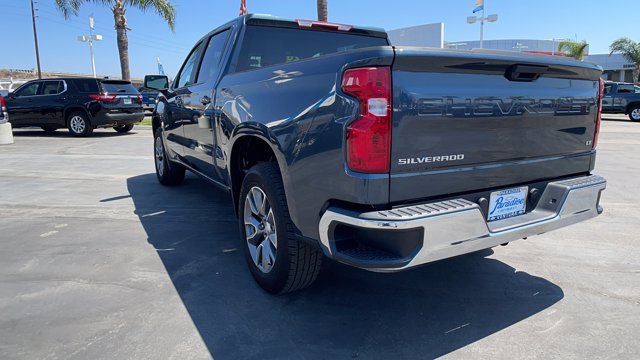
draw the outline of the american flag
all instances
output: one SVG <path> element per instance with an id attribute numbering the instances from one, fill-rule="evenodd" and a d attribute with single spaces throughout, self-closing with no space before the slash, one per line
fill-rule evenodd
<path id="1" fill-rule="evenodd" d="M 246 0 L 241 0 L 241 2 L 239 16 L 242 16 L 247 14 Z"/>

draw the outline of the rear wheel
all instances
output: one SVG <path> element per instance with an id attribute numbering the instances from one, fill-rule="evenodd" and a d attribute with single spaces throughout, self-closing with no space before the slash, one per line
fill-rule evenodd
<path id="1" fill-rule="evenodd" d="M 68 128 L 70 133 L 75 136 L 81 137 L 90 135 L 93 131 L 93 128 L 86 114 L 82 112 L 72 112 L 67 118 Z"/>
<path id="2" fill-rule="evenodd" d="M 157 128 L 154 138 L 154 154 L 156 174 L 159 182 L 164 185 L 169 186 L 173 186 L 181 184 L 183 182 L 185 175 L 185 168 L 179 164 L 172 162 L 167 158 L 165 149 L 162 138 L 162 130 Z"/>
<path id="3" fill-rule="evenodd" d="M 640 121 L 640 106 L 635 106 L 630 109 L 629 116 L 630 120 L 636 122 Z"/>
<path id="4" fill-rule="evenodd" d="M 284 190 L 279 170 L 275 163 L 259 163 L 251 168 L 243 180 L 238 208 L 242 246 L 245 258 L 253 277 L 263 289 L 271 293 L 278 294 L 290 292 L 302 289 L 313 283 L 321 269 L 322 254 L 318 249 L 298 240 L 294 232 L 294 226 L 290 218 L 286 201 Z"/>
<path id="5" fill-rule="evenodd" d="M 133 124 L 127 124 L 129 125 L 124 125 L 114 126 L 113 129 L 117 131 L 119 133 L 126 133 L 132 130 L 134 126 Z"/>

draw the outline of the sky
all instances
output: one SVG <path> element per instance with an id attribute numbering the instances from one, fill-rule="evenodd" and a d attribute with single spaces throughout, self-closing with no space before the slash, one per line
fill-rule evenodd
<path id="1" fill-rule="evenodd" d="M 590 44 L 590 54 L 608 53 L 608 45 L 616 39 L 625 36 L 640 42 L 640 34 L 636 30 L 637 15 L 640 11 L 640 1 L 634 0 L 485 0 L 486 15 L 497 13 L 500 19 L 495 23 L 485 24 L 484 39 L 540 39 L 567 38 L 585 40 Z M 172 0 L 177 12 L 175 32 L 171 31 L 163 20 L 153 12 L 143 13 L 136 9 L 128 9 L 130 70 L 133 77 L 157 73 L 156 59 L 160 58 L 167 74 L 173 77 L 196 41 L 212 29 L 238 16 L 240 0 Z M 96 33 L 103 35 L 103 41 L 94 44 L 97 74 L 119 76 L 120 71 L 112 11 L 108 7 L 85 3 L 78 16 L 65 20 L 54 5 L 54 0 L 37 0 L 37 27 L 42 71 L 92 73 L 88 45 L 77 40 L 78 35 L 89 34 L 88 17 L 94 14 Z M 351 24 L 382 27 L 388 30 L 436 22 L 445 22 L 445 41 L 453 42 L 479 39 L 479 24 L 468 25 L 465 18 L 472 15 L 476 0 L 329 0 L 329 21 Z M 0 68 L 31 69 L 36 67 L 30 4 L 29 0 L 0 0 Z M 246 0 L 249 13 L 270 14 L 288 18 L 316 19 L 316 0 Z"/>

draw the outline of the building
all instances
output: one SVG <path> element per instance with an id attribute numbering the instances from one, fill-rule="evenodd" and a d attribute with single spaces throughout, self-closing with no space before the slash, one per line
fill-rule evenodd
<path id="1" fill-rule="evenodd" d="M 444 40 L 444 23 L 435 23 L 392 30 L 388 31 L 390 40 L 393 45 L 408 46 L 434 47 L 456 49 L 470 49 L 481 48 L 478 40 L 450 42 Z M 517 51 L 553 55 L 559 54 L 558 48 L 561 41 L 566 39 L 504 39 L 500 40 L 483 40 L 483 47 L 487 49 Z M 620 54 L 594 54 L 585 56 L 584 61 L 593 63 L 602 67 L 604 71 L 603 78 L 608 80 L 617 81 L 634 82 L 633 75 L 634 64 L 629 62 Z"/>

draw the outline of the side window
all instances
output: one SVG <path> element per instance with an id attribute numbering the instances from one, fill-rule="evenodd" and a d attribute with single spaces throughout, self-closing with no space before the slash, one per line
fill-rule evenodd
<path id="1" fill-rule="evenodd" d="M 100 93 L 100 91 L 96 80 L 92 79 L 74 79 L 72 81 L 76 88 L 78 92 L 83 93 L 94 93 L 92 94 Z"/>
<path id="2" fill-rule="evenodd" d="M 32 83 L 27 85 L 21 88 L 17 91 L 16 92 L 16 97 L 31 96 L 37 95 L 38 94 L 38 90 L 41 84 L 41 82 L 34 82 Z"/>
<path id="3" fill-rule="evenodd" d="M 197 83 L 203 83 L 208 81 L 218 74 L 223 53 L 231 30 L 226 30 L 211 37 L 205 50 L 204 56 L 201 64 L 197 79 Z"/>
<path id="4" fill-rule="evenodd" d="M 55 95 L 61 93 L 63 90 L 63 86 L 62 81 L 45 81 L 39 94 L 42 95 Z"/>
<path id="5" fill-rule="evenodd" d="M 191 84 L 191 79 L 196 64 L 199 58 L 202 43 L 199 43 L 193 50 L 185 62 L 175 82 L 176 85 L 175 88 L 180 88 L 185 87 Z"/>
<path id="6" fill-rule="evenodd" d="M 618 88 L 617 93 L 633 93 L 634 91 L 634 87 L 633 85 L 621 84 L 617 86 L 619 87 Z"/>

